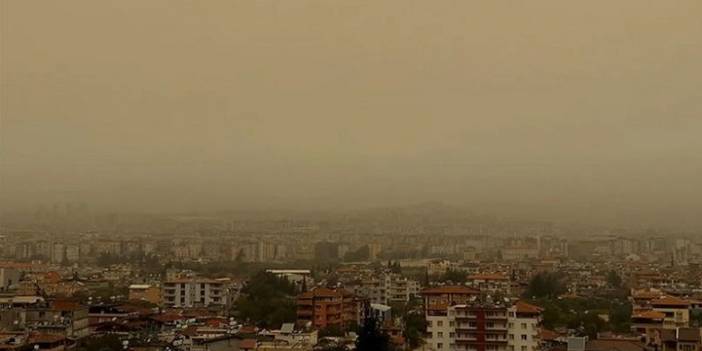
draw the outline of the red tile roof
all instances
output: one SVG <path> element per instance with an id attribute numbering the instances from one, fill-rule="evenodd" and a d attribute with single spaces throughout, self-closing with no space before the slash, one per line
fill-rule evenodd
<path id="1" fill-rule="evenodd" d="M 553 341 L 559 338 L 561 335 L 557 333 L 554 331 L 547 329 L 541 329 L 539 333 L 539 336 L 541 340 L 549 341 Z"/>
<path id="2" fill-rule="evenodd" d="M 543 308 L 533 305 L 523 301 L 519 301 L 515 304 L 516 312 L 519 313 L 526 313 L 537 314 L 542 312 Z"/>
<path id="3" fill-rule="evenodd" d="M 651 301 L 651 305 L 656 306 L 689 306 L 691 302 L 676 297 L 668 296 L 664 296 L 659 299 Z"/>

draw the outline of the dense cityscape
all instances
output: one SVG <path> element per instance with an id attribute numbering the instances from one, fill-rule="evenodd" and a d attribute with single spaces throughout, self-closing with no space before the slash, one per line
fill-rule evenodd
<path id="1" fill-rule="evenodd" d="M 98 350 L 102 347 L 133 350 L 350 350 L 357 347 L 369 322 L 387 350 L 568 351 L 654 350 L 699 351 L 702 322 L 702 236 L 690 234 L 572 226 L 564 227 L 551 223 L 501 220 L 490 216 L 477 216 L 447 205 L 431 204 L 360 211 L 349 214 L 233 213 L 208 215 L 92 215 L 85 205 L 65 203 L 31 213 L 4 218 L 0 271 L 0 324 L 3 349 L 12 350 Z"/>
<path id="2" fill-rule="evenodd" d="M 702 351 L 702 0 L 516 0 L 0 0 L 0 351 Z"/>

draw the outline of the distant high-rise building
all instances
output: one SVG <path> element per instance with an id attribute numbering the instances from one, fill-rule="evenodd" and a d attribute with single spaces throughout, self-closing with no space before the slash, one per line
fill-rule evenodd
<path id="1" fill-rule="evenodd" d="M 322 261 L 333 261 L 338 260 L 339 247 L 339 243 L 324 241 L 315 243 L 314 250 L 315 259 Z"/>

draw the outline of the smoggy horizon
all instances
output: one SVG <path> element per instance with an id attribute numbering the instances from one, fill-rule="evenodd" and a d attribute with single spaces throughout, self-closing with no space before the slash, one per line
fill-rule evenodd
<path id="1" fill-rule="evenodd" d="M 644 3 L 632 0 L 572 3 L 553 0 L 528 2 L 456 1 L 218 1 L 196 2 L 156 0 L 102 3 L 86 0 L 54 2 L 7 0 L 1 2 L 0 103 L 0 210 L 5 212 L 62 202 L 88 203 L 94 209 L 126 211 L 208 211 L 279 208 L 307 210 L 341 210 L 440 202 L 498 216 L 584 222 L 702 228 L 702 88 L 702 3 L 692 0 Z"/>

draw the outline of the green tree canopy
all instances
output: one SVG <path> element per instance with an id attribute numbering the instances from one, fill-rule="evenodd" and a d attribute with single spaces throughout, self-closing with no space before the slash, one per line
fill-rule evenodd
<path id="1" fill-rule="evenodd" d="M 280 278 L 273 274 L 262 271 L 251 278 L 242 290 L 242 296 L 237 300 L 236 307 L 240 317 L 261 327 L 279 327 L 282 323 L 289 322 L 293 322 L 296 318 L 296 305 L 294 299 L 295 289 L 294 285 L 283 278 Z"/>
<path id="2" fill-rule="evenodd" d="M 530 298 L 544 298 L 542 297 L 554 298 L 566 292 L 566 288 L 559 274 L 546 272 L 536 274 L 531 280 L 524 294 L 525 297 Z"/>

